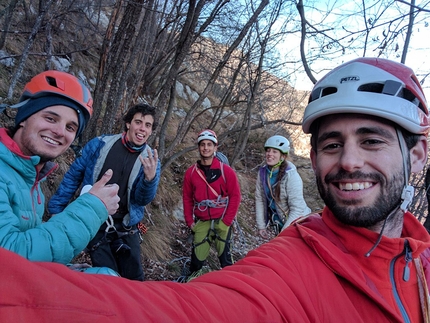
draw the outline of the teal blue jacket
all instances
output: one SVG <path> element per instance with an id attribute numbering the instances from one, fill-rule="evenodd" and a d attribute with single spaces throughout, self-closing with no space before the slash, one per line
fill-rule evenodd
<path id="1" fill-rule="evenodd" d="M 39 162 L 39 156 L 27 156 L 23 155 L 16 143 L 11 139 L 4 128 L 0 128 L 0 246 L 16 253 L 32 261 L 39 261 L 54 262 L 66 264 L 82 251 L 94 236 L 102 223 L 106 220 L 108 215 L 106 208 L 101 200 L 95 196 L 87 193 L 78 198 L 60 213 L 54 216 L 48 222 L 41 222 L 44 211 L 45 199 L 40 187 L 40 182 L 56 169 L 57 165 L 51 162 L 46 163 L 40 172 L 36 171 L 36 166 Z"/>

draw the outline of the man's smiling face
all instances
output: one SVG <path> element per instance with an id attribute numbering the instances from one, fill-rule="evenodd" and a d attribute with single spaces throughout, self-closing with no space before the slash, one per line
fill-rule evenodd
<path id="1" fill-rule="evenodd" d="M 46 108 L 35 113 L 20 123 L 20 127 L 15 134 L 13 139 L 16 141 L 21 150 L 25 155 L 32 156 L 36 155 L 41 157 L 41 162 L 45 162 L 54 159 L 64 153 L 75 139 L 78 127 L 78 119 L 77 112 L 73 109 L 69 107 L 61 105 L 54 105 Z"/>
<path id="2" fill-rule="evenodd" d="M 371 119 L 367 116 L 351 114 L 347 115 L 335 115 L 324 117 L 321 121 L 317 139 L 316 151 L 311 151 L 312 165 L 314 169 L 320 194 L 326 204 L 340 221 L 346 224 L 362 227 L 369 227 L 383 220 L 399 203 L 404 184 L 402 157 L 395 128 L 391 125 L 377 118 Z"/>
<path id="3" fill-rule="evenodd" d="M 153 123 L 154 125 L 154 119 L 152 115 L 143 115 L 139 112 L 134 115 L 132 121 L 126 124 L 127 128 L 127 139 L 136 146 L 141 146 L 145 144 L 148 138 L 152 133 Z"/>

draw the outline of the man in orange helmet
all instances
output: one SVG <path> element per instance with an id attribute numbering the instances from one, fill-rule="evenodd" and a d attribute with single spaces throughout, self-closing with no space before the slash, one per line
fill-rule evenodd
<path id="1" fill-rule="evenodd" d="M 56 71 L 46 71 L 35 76 L 25 87 L 19 103 L 10 107 L 18 109 L 15 119 L 15 126 L 8 129 L 0 127 L 0 246 L 17 253 L 30 260 L 56 262 L 66 264 L 84 248 L 110 213 L 114 213 L 118 207 L 117 185 L 105 185 L 113 175 L 109 169 L 97 184 L 87 193 L 80 197 L 60 214 L 43 223 L 42 218 L 45 206 L 44 197 L 39 184 L 58 167 L 51 161 L 66 151 L 74 140 L 84 129 L 92 113 L 92 97 L 87 87 L 75 77 L 67 73 Z"/>

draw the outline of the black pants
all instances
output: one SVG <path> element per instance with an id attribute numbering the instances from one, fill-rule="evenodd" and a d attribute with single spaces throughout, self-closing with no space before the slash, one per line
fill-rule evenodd
<path id="1" fill-rule="evenodd" d="M 121 236 L 122 241 L 130 247 L 130 250 L 120 250 L 116 253 L 116 248 L 113 250 L 112 246 L 118 237 L 115 233 L 111 233 L 107 236 L 109 242 L 103 241 L 92 251 L 93 246 L 101 241 L 105 235 L 105 231 L 99 231 L 89 244 L 90 254 L 93 267 L 108 267 L 118 272 L 122 277 L 134 280 L 144 281 L 144 274 L 141 261 L 140 248 L 140 239 L 138 233 Z M 136 226 L 133 226 L 132 230 L 136 230 Z"/>

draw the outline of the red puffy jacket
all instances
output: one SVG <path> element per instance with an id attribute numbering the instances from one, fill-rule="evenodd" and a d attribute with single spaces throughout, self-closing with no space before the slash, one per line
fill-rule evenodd
<path id="1" fill-rule="evenodd" d="M 364 254 L 374 245 L 378 235 L 370 230 L 341 225 L 326 208 L 321 216 L 314 215 L 287 228 L 276 238 L 253 251 L 234 265 L 202 276 L 186 284 L 170 282 L 137 282 L 115 277 L 78 273 L 58 264 L 30 262 L 6 250 L 0 249 L 0 275 L 1 279 L 0 316 L 4 322 L 137 322 L 354 322 L 423 322 L 418 289 L 420 283 L 427 285 L 425 278 L 418 280 L 416 266 L 423 267 L 422 273 L 430 279 L 429 258 L 424 256 L 428 251 L 430 244 L 429 236 L 423 226 L 409 213 L 405 213 L 403 237 L 391 239 L 384 237 L 370 256 L 366 258 Z M 404 256 L 405 240 L 412 255 L 412 260 Z M 410 272 L 409 279 L 403 280 L 406 266 Z"/>

